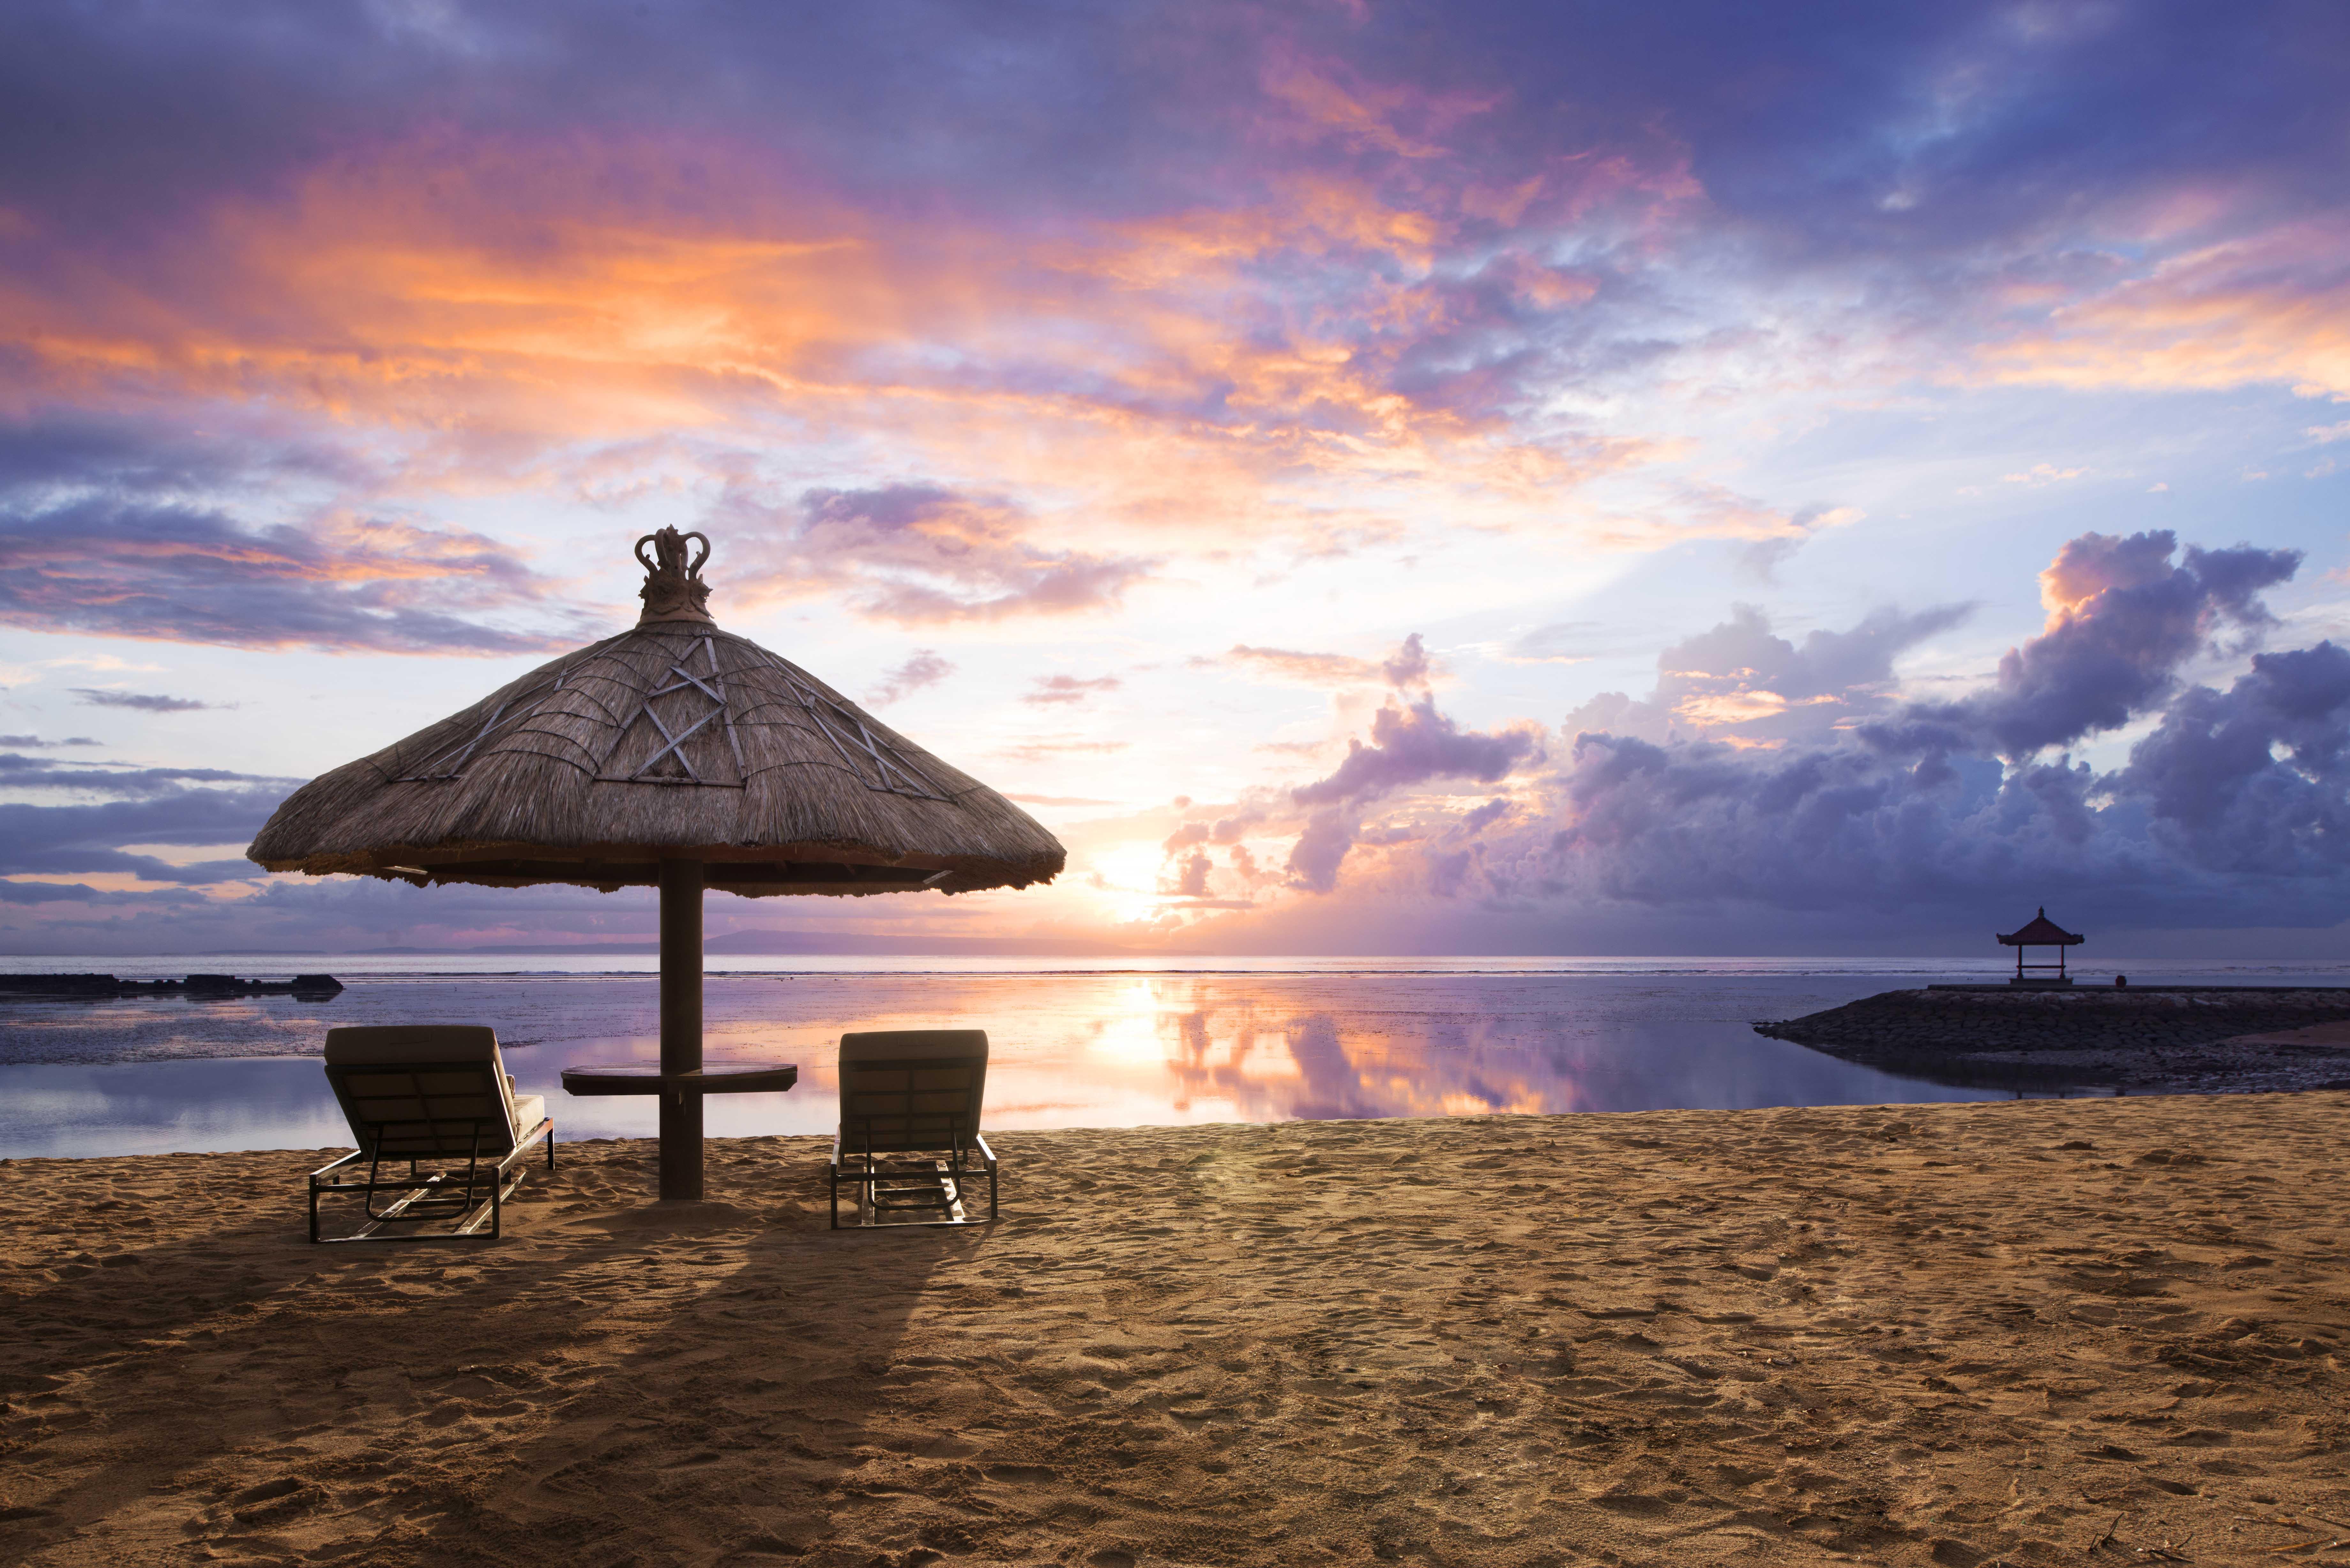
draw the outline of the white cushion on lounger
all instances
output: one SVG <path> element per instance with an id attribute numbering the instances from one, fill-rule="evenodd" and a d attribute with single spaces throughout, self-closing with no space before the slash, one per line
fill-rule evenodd
<path id="1" fill-rule="evenodd" d="M 983 1107 L 989 1039 L 983 1029 L 853 1032 L 840 1036 L 840 1147 L 852 1152 L 892 1153 L 943 1148 L 955 1140 L 976 1133 Z M 898 1062 L 936 1064 L 905 1069 L 876 1068 L 871 1064 Z"/>
<path id="2" fill-rule="evenodd" d="M 515 1096 L 513 1078 L 505 1073 L 494 1029 L 484 1026 L 455 1025 L 343 1026 L 328 1031 L 324 1055 L 328 1068 L 363 1074 L 366 1068 L 395 1069 L 422 1064 L 482 1064 L 493 1073 L 497 1089 L 495 1108 L 506 1117 L 504 1142 L 505 1147 L 546 1118 L 544 1096 Z M 369 1109 L 399 1127 L 386 1146 L 404 1153 L 437 1140 L 428 1131 L 425 1107 L 370 1099 Z M 424 1085 L 432 1096 L 432 1115 L 449 1119 L 492 1115 L 488 1095 L 477 1107 L 463 1101 L 464 1080 L 475 1075 L 467 1066 L 461 1076 L 440 1075 Z M 536 1111 L 525 1115 L 525 1103 L 535 1104 Z"/>

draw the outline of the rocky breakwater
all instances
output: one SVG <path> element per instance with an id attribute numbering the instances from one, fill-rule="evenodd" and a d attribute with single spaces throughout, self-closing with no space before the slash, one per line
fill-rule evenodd
<path id="1" fill-rule="evenodd" d="M 136 997 L 177 997 L 192 1000 L 230 999 L 265 995 L 287 995 L 303 1000 L 325 1001 L 345 989 L 334 976 L 323 974 L 297 975 L 288 981 L 248 980 L 228 975 L 191 974 L 183 980 L 125 981 L 108 973 L 0 975 L 0 1000 L 16 999 L 32 1001 L 95 1000 Z"/>
<path id="2" fill-rule="evenodd" d="M 1949 1085 L 2040 1090 L 2106 1090 L 2128 1093 L 2254 1092 L 2350 1087 L 2350 988 L 2167 987 L 2036 989 L 1966 985 L 1890 992 L 1795 1020 L 1756 1023 L 1756 1032 L 1888 1072 Z"/>

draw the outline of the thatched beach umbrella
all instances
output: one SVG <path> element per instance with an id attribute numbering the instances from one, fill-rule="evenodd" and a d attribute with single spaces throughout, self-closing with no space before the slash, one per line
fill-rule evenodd
<path id="1" fill-rule="evenodd" d="M 702 1069 L 702 895 L 705 885 L 748 897 L 1018 888 L 1049 880 L 1064 867 L 1065 849 L 1041 825 L 997 794 L 887 728 L 806 671 L 712 622 L 699 570 L 710 554 L 706 537 L 665 528 L 637 542 L 645 609 L 635 628 L 546 663 L 459 713 L 304 785 L 283 803 L 246 852 L 269 871 L 368 875 L 415 885 L 659 887 L 662 1077 Z M 699 1094 L 661 1094 L 661 1196 L 702 1196 L 702 1106 Z"/>

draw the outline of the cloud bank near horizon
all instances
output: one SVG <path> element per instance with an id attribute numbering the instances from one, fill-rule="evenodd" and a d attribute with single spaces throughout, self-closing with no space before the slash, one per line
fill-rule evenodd
<path id="1" fill-rule="evenodd" d="M 1165 842 L 1170 872 L 1186 896 L 1256 899 L 1276 884 L 1308 896 L 1261 911 L 1300 940 L 1394 928 L 1593 929 L 1618 912 L 1797 912 L 1856 933 L 1888 917 L 2056 898 L 2083 918 L 2136 928 L 2334 926 L 2350 880 L 2350 652 L 2332 643 L 2251 654 L 2250 670 L 2223 690 L 2182 681 L 2182 669 L 2273 624 L 2259 592 L 2292 579 L 2300 559 L 2293 550 L 2183 548 L 2167 531 L 2074 539 L 2041 576 L 2049 621 L 1975 691 L 1955 701 L 1903 701 L 1892 661 L 1964 612 L 1877 610 L 1851 629 L 1783 640 L 1752 607 L 1664 652 L 1648 697 L 1608 693 L 1585 705 L 1551 738 L 1532 726 L 1467 732 L 1426 699 L 1384 704 L 1331 774 L 1278 794 L 1201 809 Z M 1201 847 L 1289 835 L 1285 880 L 1270 876 L 1256 856 L 1218 867 Z M 2100 769 L 2066 750 L 2133 728 L 2139 732 L 2119 765 Z M 1183 936 L 1186 944 L 1241 934 L 1248 917 L 1227 916 Z"/>
<path id="2" fill-rule="evenodd" d="M 2260 591 L 2293 578 L 2293 551 L 2199 548 L 2151 531 L 2072 540 L 2041 576 L 2048 622 L 1974 691 L 1951 701 L 1905 699 L 1894 661 L 1963 611 L 1878 609 L 1848 630 L 1782 639 L 1752 607 L 1663 653 L 1650 694 L 1596 698 L 1552 733 L 1530 722 L 1472 730 L 1441 711 L 1433 693 L 1389 693 L 1326 775 L 1234 802 L 1185 804 L 1163 845 L 1163 892 L 1190 918 L 1121 932 L 1137 944 L 1258 951 L 1272 934 L 1315 951 L 1344 947 L 1347 934 L 1415 925 L 1435 951 L 1474 947 L 1471 934 L 1504 927 L 1588 930 L 1618 911 L 1773 911 L 1853 931 L 1925 910 L 2041 901 L 2055 887 L 2069 919 L 2133 927 L 2333 926 L 2350 887 L 2350 652 L 2332 642 L 2251 653 L 2248 670 L 2221 689 L 2181 678 L 2223 642 L 2274 628 Z M 249 938 L 337 930 L 348 944 L 429 929 L 449 941 L 513 940 L 524 929 L 629 936 L 647 914 L 560 888 L 506 894 L 260 877 L 238 859 L 160 859 L 148 847 L 231 844 L 255 830 L 286 784 L 219 770 L 120 767 L 16 753 L 0 757 L 0 784 L 73 803 L 0 805 L 0 902 L 43 905 L 53 931 L 209 930 L 232 917 L 188 890 L 248 882 L 232 918 Z M 2068 750 L 2121 732 L 2134 735 L 2117 763 L 2100 768 Z M 1364 669 L 1379 679 L 1421 655 L 1416 639 Z M 1064 678 L 1073 698 L 1102 683 Z"/>

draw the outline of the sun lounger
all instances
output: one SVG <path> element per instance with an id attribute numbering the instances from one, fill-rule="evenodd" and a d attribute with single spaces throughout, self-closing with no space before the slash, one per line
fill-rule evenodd
<path id="1" fill-rule="evenodd" d="M 832 1147 L 830 1172 L 832 1228 L 841 1228 L 841 1189 L 850 1188 L 856 1226 L 977 1223 L 968 1210 L 965 1182 L 983 1172 L 989 1184 L 987 1221 L 997 1219 L 998 1159 L 979 1132 L 988 1054 L 987 1034 L 979 1029 L 848 1033 L 841 1037 L 839 1064 L 840 1125 Z"/>
<path id="2" fill-rule="evenodd" d="M 543 1096 L 516 1096 L 490 1027 L 417 1025 L 329 1029 L 325 1043 L 326 1071 L 359 1147 L 309 1176 L 309 1240 L 318 1241 L 494 1239 L 499 1235 L 503 1203 L 523 1179 L 534 1146 L 544 1141 L 547 1168 L 555 1168 L 553 1129 Z M 350 1236 L 321 1237 L 318 1199 L 328 1193 L 360 1196 L 367 1222 Z M 428 1221 L 453 1221 L 442 1230 L 411 1230 Z M 367 1162 L 366 1180 L 353 1180 L 359 1161 Z M 405 1174 L 385 1169 L 405 1163 Z"/>

